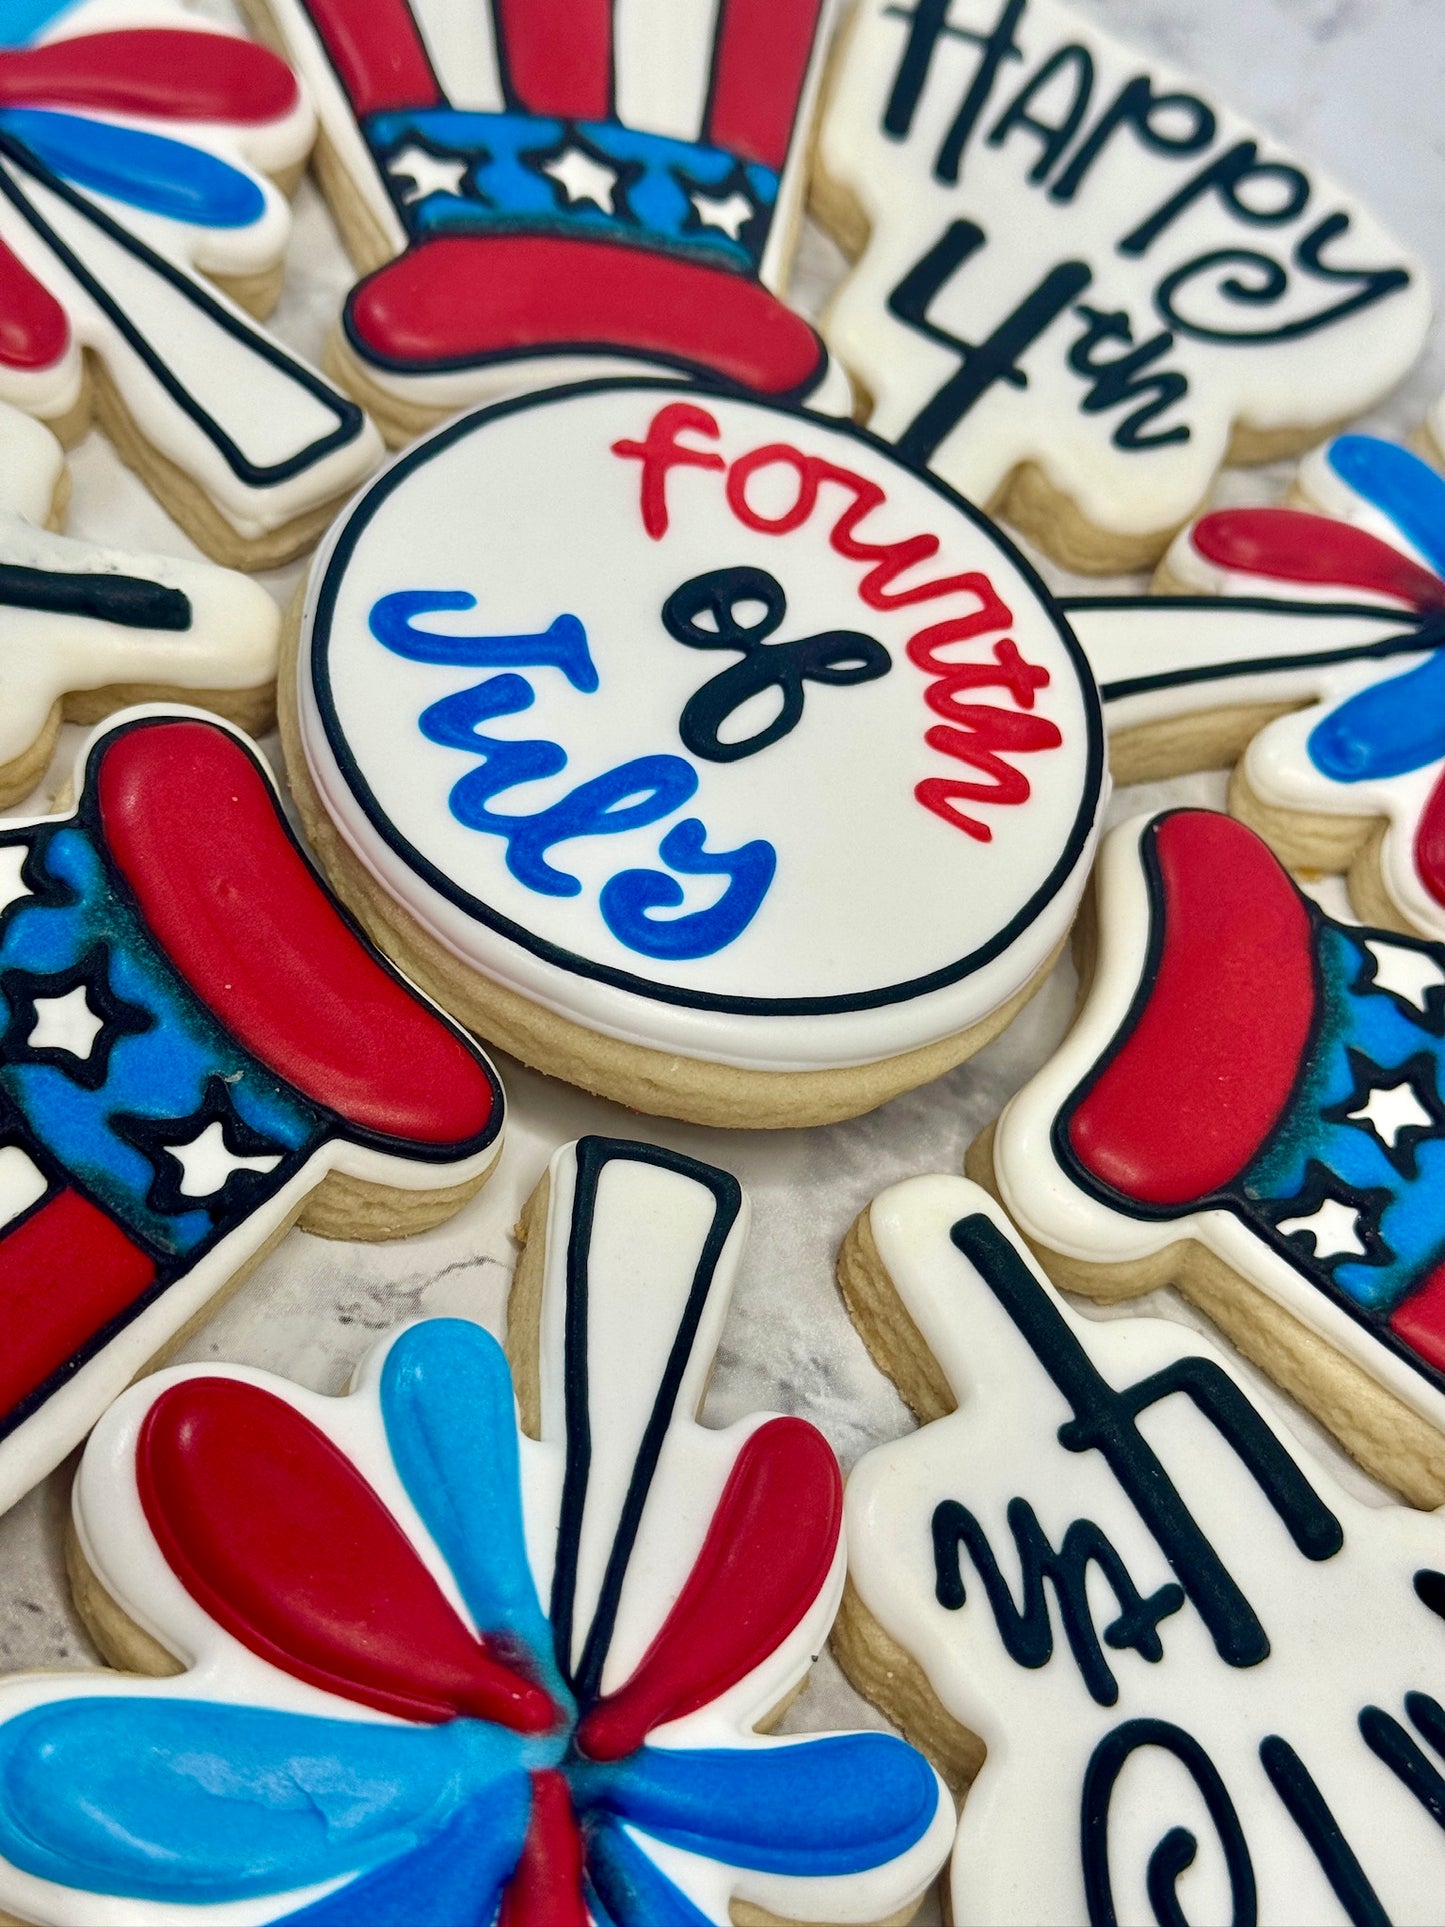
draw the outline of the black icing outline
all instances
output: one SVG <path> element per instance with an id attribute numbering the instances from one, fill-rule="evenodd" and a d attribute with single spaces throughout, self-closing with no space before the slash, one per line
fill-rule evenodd
<path id="1" fill-rule="evenodd" d="M 931 488 L 949 508 L 961 513 L 1019 573 L 1054 629 L 1078 678 L 1088 745 L 1080 805 L 1058 861 L 1035 893 L 1003 929 L 962 959 L 925 976 L 873 990 L 827 997 L 770 999 L 687 990 L 591 962 L 532 933 L 462 889 L 404 839 L 380 807 L 349 750 L 331 692 L 326 652 L 340 583 L 373 515 L 411 472 L 489 420 L 600 392 L 678 393 L 676 382 L 615 376 L 545 389 L 474 410 L 398 458 L 358 497 L 338 530 L 317 586 L 310 628 L 310 684 L 321 726 L 343 782 L 377 836 L 422 882 L 468 917 L 554 967 L 658 1003 L 751 1016 L 782 1017 L 845 1013 L 909 1002 L 959 982 L 1003 955 L 1036 920 L 1077 866 L 1095 827 L 1103 787 L 1104 735 L 1097 690 L 1084 653 L 1058 604 L 1030 563 L 988 517 L 935 476 L 901 461 L 890 444 L 860 428 L 735 390 L 727 398 L 773 417 L 790 415 L 846 444 L 855 440 Z"/>

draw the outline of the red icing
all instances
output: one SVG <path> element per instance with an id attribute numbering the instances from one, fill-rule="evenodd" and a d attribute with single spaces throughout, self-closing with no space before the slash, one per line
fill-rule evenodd
<path id="1" fill-rule="evenodd" d="M 1395 1309 L 1389 1320 L 1390 1329 L 1436 1371 L 1445 1373 L 1445 1261 L 1441 1261 L 1427 1276 L 1420 1288 Z"/>
<path id="2" fill-rule="evenodd" d="M 1315 986 L 1309 914 L 1291 879 L 1260 838 L 1240 823 L 1214 812 L 1181 811 L 1162 818 L 1146 831 L 1143 853 L 1155 857 L 1162 900 L 1154 910 L 1157 961 L 1142 1010 L 1125 1024 L 1122 1044 L 1073 1114 L 1066 1131 L 1071 1148 L 1088 1172 L 1126 1197 L 1151 1206 L 1176 1206 L 1203 1198 L 1226 1186 L 1247 1167 L 1284 1109 L 1311 1039 L 1315 1013 Z"/>
<path id="3" fill-rule="evenodd" d="M 979 770 L 985 781 L 937 777 L 922 779 L 914 788 L 915 799 L 943 820 L 981 842 L 991 841 L 991 827 L 956 807 L 963 800 L 975 800 L 995 805 L 1022 805 L 1032 793 L 1027 777 L 1004 759 L 1004 754 L 1015 755 L 1057 748 L 1063 743 L 1062 733 L 1052 720 L 981 705 L 952 705 L 948 711 L 960 726 L 936 725 L 926 730 L 926 744 Z"/>
<path id="4" fill-rule="evenodd" d="M 441 105 L 442 98 L 421 36 L 405 0 L 303 0 L 358 119 L 380 110 Z"/>
<path id="5" fill-rule="evenodd" d="M 618 1760 L 641 1746 L 652 1728 L 711 1703 L 758 1666 L 797 1625 L 826 1583 L 842 1525 L 842 1482 L 832 1450 L 816 1429 L 799 1419 L 779 1417 L 755 1431 L 737 1458 L 688 1580 L 635 1673 L 615 1694 L 592 1707 L 579 1726 L 577 1741 L 580 1751 L 597 1760 Z"/>
<path id="6" fill-rule="evenodd" d="M 679 434 L 685 429 L 717 439 L 721 434 L 715 417 L 697 405 L 678 402 L 663 406 L 650 423 L 644 442 L 625 438 L 611 445 L 613 453 L 624 459 L 635 459 L 641 462 L 640 506 L 645 532 L 656 541 L 668 531 L 669 517 L 666 495 L 666 478 L 671 467 L 688 466 L 708 470 L 725 469 L 725 457 L 714 451 L 701 450 L 678 441 Z"/>
<path id="7" fill-rule="evenodd" d="M 1332 586 L 1384 595 L 1420 610 L 1445 608 L 1445 583 L 1376 536 L 1342 521 L 1286 508 L 1243 508 L 1216 511 L 1200 519 L 1191 532 L 1192 545 L 1204 559 L 1230 570 L 1281 581 Z"/>
<path id="8" fill-rule="evenodd" d="M 64 356 L 70 341 L 69 324 L 63 308 L 9 248 L 0 241 L 0 363 L 18 369 L 38 369 L 52 366 Z"/>
<path id="9" fill-rule="evenodd" d="M 1416 830 L 1414 855 L 1417 871 L 1429 894 L 1436 903 L 1445 908 L 1445 775 L 1440 775 L 1435 781 Z"/>
<path id="10" fill-rule="evenodd" d="M 157 721 L 120 732 L 103 744 L 95 785 L 108 848 L 151 930 L 183 978 L 252 1053 L 303 1092 L 360 1127 L 427 1146 L 467 1144 L 490 1128 L 494 1090 L 482 1062 L 431 1009 L 381 965 L 330 899 L 288 833 L 274 791 L 248 750 L 225 729 L 198 721 Z"/>
<path id="11" fill-rule="evenodd" d="M 382 1501 L 345 1455 L 294 1407 L 259 1387 L 221 1377 L 179 1383 L 156 1399 L 142 1427 L 136 1454 L 137 1486 L 151 1531 L 172 1570 L 213 1619 L 246 1647 L 294 1677 L 386 1713 L 435 1723 L 462 1714 L 537 1733 L 555 1726 L 558 1714 L 546 1691 L 490 1657 L 459 1619 Z"/>
<path id="12" fill-rule="evenodd" d="M 705 137 L 709 142 L 780 171 L 784 165 L 797 108 L 806 77 L 820 10 L 820 0 L 722 0 Z"/>
<path id="13" fill-rule="evenodd" d="M 0 1238 L 0 1329 L 5 1336 L 0 1352 L 0 1413 L 7 1413 L 66 1364 L 147 1290 L 156 1275 L 153 1263 L 114 1222 L 74 1190 L 60 1190 Z"/>
<path id="14" fill-rule="evenodd" d="M 584 1846 L 573 1811 L 567 1781 L 559 1771 L 541 1771 L 531 1775 L 532 1809 L 521 1857 L 508 1884 L 498 1918 L 498 1927 L 589 1927 L 590 1919 L 583 1891 Z"/>
<path id="15" fill-rule="evenodd" d="M 254 124 L 281 118 L 295 109 L 299 92 L 288 66 L 269 50 L 239 38 L 200 31 L 138 27 L 61 39 L 33 49 L 7 50 L 0 55 L 0 105 L 87 109 L 157 118 Z"/>
<path id="16" fill-rule="evenodd" d="M 822 348 L 809 325 L 751 279 L 689 260 L 566 236 L 523 234 L 508 236 L 456 236 L 427 241 L 360 282 L 348 301 L 347 323 L 360 347 L 383 363 L 423 372 L 430 363 L 467 362 L 501 354 L 587 345 L 700 366 L 766 394 L 788 394 L 810 384 L 822 363 Z"/>
<path id="17" fill-rule="evenodd" d="M 612 78 L 612 0 L 492 0 L 497 29 L 497 41 L 509 97 L 518 107 L 535 114 L 601 121 L 611 114 Z"/>

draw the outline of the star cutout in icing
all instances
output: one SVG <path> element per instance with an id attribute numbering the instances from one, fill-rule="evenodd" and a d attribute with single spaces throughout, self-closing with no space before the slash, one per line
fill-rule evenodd
<path id="1" fill-rule="evenodd" d="M 1313 1214 L 1280 1221 L 1276 1228 L 1284 1236 L 1307 1232 L 1314 1239 L 1314 1259 L 1321 1261 L 1341 1256 L 1365 1256 L 1365 1247 L 1358 1234 L 1359 1211 L 1353 1206 L 1327 1196 Z"/>
<path id="2" fill-rule="evenodd" d="M 614 194 L 618 178 L 618 171 L 599 162 L 578 148 L 570 147 L 560 155 L 544 163 L 541 170 L 562 188 L 569 205 L 590 201 L 604 212 L 615 213 Z"/>
<path id="3" fill-rule="evenodd" d="M 403 204 L 410 205 L 437 193 L 461 198 L 464 192 L 462 183 L 470 165 L 468 157 L 448 158 L 440 157 L 412 143 L 395 155 L 386 165 L 386 171 L 393 179 L 410 181 L 410 185 L 402 194 Z"/>
<path id="4" fill-rule="evenodd" d="M 245 1170 L 266 1174 L 274 1170 L 281 1161 L 280 1153 L 247 1156 L 232 1152 L 227 1145 L 222 1122 L 213 1119 L 189 1142 L 163 1143 L 162 1147 L 181 1167 L 180 1192 L 183 1197 L 196 1198 L 210 1197 L 222 1190 L 233 1172 Z"/>
<path id="5" fill-rule="evenodd" d="M 1374 1131 L 1387 1148 L 1394 1149 L 1402 1132 L 1408 1129 L 1433 1130 L 1436 1121 L 1422 1104 L 1412 1084 L 1406 1079 L 1393 1085 L 1378 1085 L 1371 1088 L 1365 1103 L 1347 1114 L 1350 1120 Z"/>
<path id="6" fill-rule="evenodd" d="M 695 191 L 690 197 L 700 223 L 724 231 L 730 239 L 738 240 L 743 227 L 756 211 L 753 203 L 743 194 L 735 190 L 722 200 L 716 200 Z"/>
<path id="7" fill-rule="evenodd" d="M 105 1027 L 105 1019 L 97 1015 L 89 1003 L 86 984 L 79 984 L 69 992 L 52 998 L 37 997 L 34 1002 L 35 1019 L 27 1039 L 30 1050 L 58 1049 L 83 1060 L 89 1060 L 97 1037 Z"/>
<path id="8" fill-rule="evenodd" d="M 1366 939 L 1365 945 L 1375 962 L 1374 987 L 1392 993 L 1422 1011 L 1426 1009 L 1428 993 L 1445 983 L 1445 975 L 1438 962 L 1428 951 L 1417 950 L 1375 939 Z"/>
<path id="9" fill-rule="evenodd" d="M 29 853 L 29 845 L 25 843 L 0 846 L 0 914 L 16 901 L 33 894 L 21 878 L 21 869 Z"/>

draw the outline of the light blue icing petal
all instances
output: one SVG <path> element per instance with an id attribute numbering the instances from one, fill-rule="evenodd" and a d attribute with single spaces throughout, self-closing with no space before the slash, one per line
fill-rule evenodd
<path id="1" fill-rule="evenodd" d="M 552 1692 L 561 1689 L 552 1665 L 552 1641 L 527 1557 L 523 1526 L 516 1416 L 509 1368 L 500 1344 L 481 1327 L 459 1319 L 434 1319 L 406 1331 L 391 1348 L 382 1374 L 381 1403 L 391 1451 L 405 1488 L 450 1566 L 479 1631 L 494 1639 L 498 1634 L 519 1644 Z"/>
<path id="2" fill-rule="evenodd" d="M 211 1702 L 100 1696 L 65 1700 L 22 1713 L 0 1728 L 0 1854 L 29 1874 L 80 1890 L 160 1901 L 218 1902 L 287 1891 L 361 1871 L 416 1849 L 439 1831 L 469 1796 L 499 1794 L 507 1826 L 523 1776 L 526 1742 L 512 1732 L 467 1720 L 423 1728 L 338 1720 Z"/>
<path id="3" fill-rule="evenodd" d="M 590 1908 L 600 1927 L 675 1927 L 707 1927 L 707 1919 L 619 1825 L 604 1822 L 589 1831 L 587 1869 L 595 1895 Z"/>
<path id="4" fill-rule="evenodd" d="M 694 1751 L 644 1747 L 615 1769 L 573 1773 L 579 1799 L 593 1803 L 672 1844 L 731 1865 L 802 1877 L 847 1875 L 887 1864 L 914 1845 L 933 1822 L 939 1797 L 937 1781 L 924 1758 L 904 1742 L 879 1733 L 836 1735 L 784 1746 Z"/>
<path id="5" fill-rule="evenodd" d="M 0 111 L 0 126 L 64 179 L 144 211 L 205 228 L 234 229 L 251 225 L 263 216 L 267 202 L 259 184 L 247 174 L 204 149 L 154 133 L 45 109 L 7 108 Z"/>
<path id="6" fill-rule="evenodd" d="M 1341 435 L 1329 445 L 1326 459 L 1343 481 L 1385 514 L 1438 574 L 1445 575 L 1445 478 L 1426 462 L 1401 445 L 1368 435 Z"/>
<path id="7" fill-rule="evenodd" d="M 286 1916 L 278 1927 L 392 1927 L 490 1927 L 500 1904 L 502 1892 L 520 1857 L 530 1812 L 528 1784 L 519 1777 L 498 1784 L 482 1800 L 469 1802 L 425 1845 L 358 1878 L 311 1905 Z"/>
<path id="8" fill-rule="evenodd" d="M 24 45 L 51 23 L 73 8 L 77 0 L 0 0 L 0 45 L 11 47 Z"/>
<path id="9" fill-rule="evenodd" d="M 1307 750 L 1316 767 L 1335 782 L 1348 783 L 1402 775 L 1445 757 L 1445 647 L 1441 647 L 1415 668 L 1367 686 L 1332 710 L 1310 733 Z"/>

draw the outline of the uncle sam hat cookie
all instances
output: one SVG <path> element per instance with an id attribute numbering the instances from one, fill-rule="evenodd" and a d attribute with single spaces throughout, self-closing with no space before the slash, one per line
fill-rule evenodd
<path id="1" fill-rule="evenodd" d="M 289 773 L 311 837 L 341 891 L 384 948 L 465 1023 L 534 1065 L 636 1108 L 724 1125 L 795 1125 L 854 1115 L 951 1068 L 1001 1029 L 1051 964 L 1082 892 L 1106 784 L 1095 687 L 1071 631 L 1029 568 L 981 514 L 847 424 L 664 382 L 619 379 L 524 397 L 460 420 L 399 459 L 340 522 L 311 572 L 294 671 L 283 668 L 280 704 Z"/>

